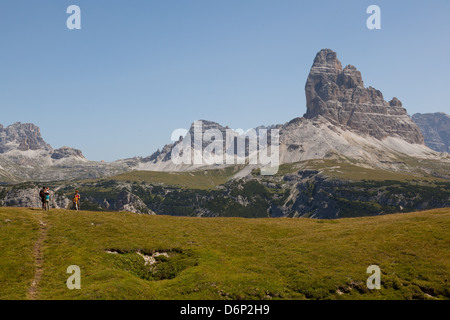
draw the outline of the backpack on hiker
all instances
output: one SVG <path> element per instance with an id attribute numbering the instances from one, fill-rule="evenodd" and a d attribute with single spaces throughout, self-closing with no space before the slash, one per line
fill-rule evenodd
<path id="1" fill-rule="evenodd" d="M 39 195 L 42 202 L 46 201 L 45 200 L 45 197 L 46 187 L 44 187 L 40 190 Z"/>
<path id="2" fill-rule="evenodd" d="M 40 199 L 42 203 L 42 209 L 43 209 L 47 208 L 45 206 L 45 195 L 46 187 L 44 187 L 40 190 L 39 195 Z"/>

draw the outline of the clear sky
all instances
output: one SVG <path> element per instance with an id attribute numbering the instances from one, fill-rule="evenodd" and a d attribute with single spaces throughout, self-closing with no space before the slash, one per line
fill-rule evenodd
<path id="1" fill-rule="evenodd" d="M 194 120 L 203 119 L 215 121 L 235 129 L 282 123 L 304 114 L 306 110 L 304 86 L 315 55 L 322 48 L 334 49 L 343 65 L 353 64 L 361 71 L 365 85 L 382 90 L 386 101 L 398 96 L 410 114 L 440 111 L 450 113 L 449 91 L 450 85 L 450 0 L 419 1 L 349 0 L 310 1 L 290 0 L 84 0 L 0 0 L 0 123 L 6 126 L 18 121 L 34 123 L 40 127 L 43 138 L 55 148 L 65 145 L 81 149 L 88 159 L 109 161 L 136 156 L 147 156 L 170 141 L 171 132 L 178 128 L 188 128 Z M 73 3 L 81 8 L 81 30 L 67 30 L 67 7 Z M 373 3 L 381 8 L 381 30 L 367 30 L 367 7 Z"/>

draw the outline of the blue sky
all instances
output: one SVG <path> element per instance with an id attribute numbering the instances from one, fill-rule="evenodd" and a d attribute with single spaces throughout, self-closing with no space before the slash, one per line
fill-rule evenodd
<path id="1" fill-rule="evenodd" d="M 178 128 L 188 128 L 194 120 L 203 119 L 212 120 L 236 129 L 286 122 L 306 112 L 304 86 L 315 55 L 322 47 L 335 50 L 343 65 L 353 64 L 361 71 L 365 85 L 382 90 L 386 101 L 398 96 L 410 114 L 440 111 L 450 113 L 449 91 L 450 83 L 450 0 L 416 1 L 345 0 L 340 1 L 260 0 L 117 0 L 113 1 L 57 0 L 34 1 L 2 0 L 0 4 L 0 123 L 6 126 L 18 121 L 34 123 L 40 127 L 43 138 L 55 148 L 65 145 L 81 149 L 88 159 L 109 161 L 136 156 L 147 156 L 170 141 L 171 132 Z M 381 7 L 381 30 L 366 29 L 367 6 L 375 4 Z M 67 7 L 73 3 L 81 8 L 81 30 L 66 29 Z"/>

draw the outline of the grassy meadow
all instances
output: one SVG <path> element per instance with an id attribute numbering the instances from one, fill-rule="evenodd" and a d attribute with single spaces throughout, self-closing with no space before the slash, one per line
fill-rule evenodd
<path id="1" fill-rule="evenodd" d="M 440 209 L 421 212 L 335 220 L 293 219 L 196 218 L 142 215 L 120 212 L 97 212 L 54 210 L 47 213 L 37 209 L 11 208 L 0 208 L 0 299 L 30 299 L 30 287 L 36 272 L 36 244 L 41 243 L 42 273 L 34 296 L 38 299 L 450 299 L 450 209 Z M 367 266 L 376 264 L 381 268 L 381 290 L 367 290 Z M 65 284 L 69 275 L 66 271 L 71 264 L 81 268 L 81 290 L 69 290 Z M 156 252 L 167 254 L 155 258 L 154 264 L 147 266 L 144 258 Z"/>
<path id="2" fill-rule="evenodd" d="M 134 182 L 159 184 L 184 188 L 190 188 L 204 190 L 214 189 L 217 186 L 225 183 L 231 179 L 243 166 L 229 166 L 229 167 L 218 169 L 203 170 L 184 172 L 140 171 L 133 171 L 120 174 L 113 177 L 105 178 L 96 181 L 109 181 L 107 180 Z"/>

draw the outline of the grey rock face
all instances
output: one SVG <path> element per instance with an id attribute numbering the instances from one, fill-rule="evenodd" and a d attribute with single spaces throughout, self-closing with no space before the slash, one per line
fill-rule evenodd
<path id="1" fill-rule="evenodd" d="M 423 114 L 417 113 L 412 116 L 412 120 L 418 125 L 421 130 L 423 134 L 425 139 L 425 143 L 429 148 L 439 152 L 445 152 L 450 153 L 450 116 L 444 113 L 440 112 L 438 113 L 431 113 Z"/>
<path id="2" fill-rule="evenodd" d="M 39 195 L 40 188 L 36 187 L 31 187 L 22 189 L 9 188 L 5 188 L 1 191 L 4 193 L 4 198 L 0 202 L 2 206 L 27 207 L 41 208 L 42 204 L 40 200 Z"/>
<path id="3" fill-rule="evenodd" d="M 101 200 L 88 196 L 82 195 L 81 208 L 86 210 L 91 209 L 93 204 L 98 204 L 99 209 L 122 211 L 145 214 L 155 214 L 139 197 L 125 190 L 119 192 L 119 193 L 116 201 L 111 204 L 105 199 Z M 25 186 L 17 185 L 15 186 L 0 186 L 0 206 L 37 208 L 41 208 L 42 204 L 39 195 L 41 187 L 34 185 Z M 59 188 L 57 187 L 54 189 L 50 188 L 50 209 L 73 209 L 71 197 L 57 192 Z M 91 202 L 91 208 L 86 208 L 86 202 Z"/>
<path id="4" fill-rule="evenodd" d="M 23 207 L 36 208 L 42 208 L 42 203 L 40 199 L 39 194 L 41 188 L 37 186 L 31 186 L 27 187 L 19 188 L 4 187 L 0 188 L 0 191 L 3 195 L 0 201 L 1 206 Z M 65 209 L 69 207 L 70 200 L 64 197 L 57 194 L 52 190 L 50 190 L 50 208 L 54 208 L 58 209 L 62 208 Z"/>
<path id="5" fill-rule="evenodd" d="M 390 102 L 385 101 L 381 92 L 371 87 L 365 88 L 360 72 L 352 64 L 343 68 L 335 52 L 329 49 L 323 49 L 317 54 L 307 80 L 305 89 L 306 93 L 307 109 L 306 118 L 311 119 L 322 116 L 332 123 L 362 134 L 370 135 L 380 140 L 388 136 L 399 137 L 411 143 L 423 144 L 424 140 L 422 134 L 417 126 L 409 117 L 401 102 L 395 97 Z"/>
<path id="6" fill-rule="evenodd" d="M 52 151 L 51 146 L 46 143 L 42 137 L 38 126 L 29 123 L 25 124 L 18 122 L 5 128 L 0 124 L 0 153 L 4 153 L 16 149 L 21 151 L 36 150 L 41 150 Z"/>
<path id="7" fill-rule="evenodd" d="M 135 213 L 156 214 L 151 210 L 149 209 L 148 208 L 144 202 L 137 196 L 125 190 L 123 190 L 123 191 L 119 193 L 116 206 L 118 211 L 125 211 Z"/>

